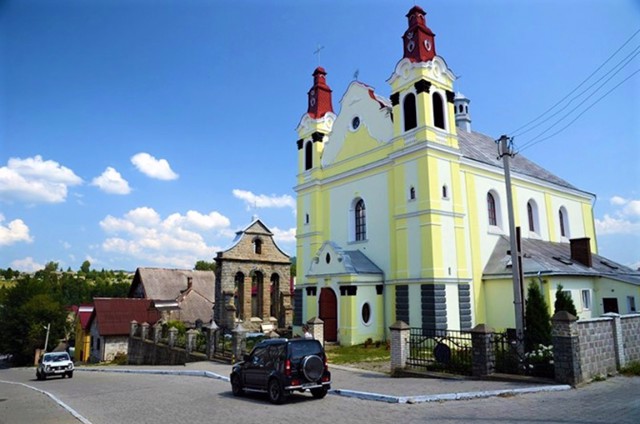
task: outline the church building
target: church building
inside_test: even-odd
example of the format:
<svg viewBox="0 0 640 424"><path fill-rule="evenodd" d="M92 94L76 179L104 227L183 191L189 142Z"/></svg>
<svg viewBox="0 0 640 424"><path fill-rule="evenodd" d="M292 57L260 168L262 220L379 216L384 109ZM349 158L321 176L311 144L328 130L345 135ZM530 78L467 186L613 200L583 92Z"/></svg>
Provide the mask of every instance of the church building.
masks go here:
<svg viewBox="0 0 640 424"><path fill-rule="evenodd" d="M308 106L298 125L297 224L297 277L294 318L296 328L315 316L323 320L325 340L347 345L386 338L389 326L400 319L415 328L466 330L482 322L498 328L514 327L513 295L507 251L509 233L504 172L494 138L471 130L469 100L454 90L455 75L436 51L435 33L426 25L425 11L416 5L408 12L400 59L388 80L391 96L381 95L360 81L352 81L340 101L340 111L335 113L326 70L319 66L313 73L313 84L308 93ZM515 219L524 239L535 241L536 254L545 255L545 246L554 246L571 261L570 239L579 239L579 248L597 257L593 212L594 195L577 188L518 154L511 162ZM546 276L548 297L563 277L525 264L525 285L535 277ZM589 281L566 279L570 286L575 281L578 296L583 283L593 295L597 277ZM639 295L640 277L637 283L614 280Z"/></svg>

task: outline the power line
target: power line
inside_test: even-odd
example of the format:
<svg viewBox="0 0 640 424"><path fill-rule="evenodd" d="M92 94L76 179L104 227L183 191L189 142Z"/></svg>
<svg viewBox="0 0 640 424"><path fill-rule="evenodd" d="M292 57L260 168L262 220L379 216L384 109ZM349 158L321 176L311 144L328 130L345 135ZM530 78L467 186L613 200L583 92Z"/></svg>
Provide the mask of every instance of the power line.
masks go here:
<svg viewBox="0 0 640 424"><path fill-rule="evenodd" d="M640 73L640 69L638 69L635 71L626 78L619 83L608 91L585 109L566 125L559 130L552 134L548 136L538 140L534 139L530 141L523 146L520 151L526 150L526 149L544 141L558 134L563 131L572 124L585 113L595 105L620 86L628 80L637 74Z"/></svg>
<svg viewBox="0 0 640 424"><path fill-rule="evenodd" d="M513 136L521 136L531 131L547 122L569 107L575 100L579 98L610 74L614 72L605 82L598 87L595 91L576 106L566 115L561 120L570 114L582 105L585 101L591 97L631 62L634 58L640 54L640 44L629 54L619 62L610 70L578 94L574 96L560 109L537 124L522 132L513 134ZM559 123L557 122L541 134L543 134ZM575 92L575 88L574 90L571 92Z"/></svg>
<svg viewBox="0 0 640 424"><path fill-rule="evenodd" d="M561 103L572 94L576 91L594 75L603 67L621 50L639 33L640 33L640 28L634 33L613 53L599 66L587 77L576 87L564 97L557 102L552 106L537 117L518 128L510 133L516 133L520 130L528 126L532 123L538 121L541 117L545 116L548 112L554 109L557 105Z"/></svg>

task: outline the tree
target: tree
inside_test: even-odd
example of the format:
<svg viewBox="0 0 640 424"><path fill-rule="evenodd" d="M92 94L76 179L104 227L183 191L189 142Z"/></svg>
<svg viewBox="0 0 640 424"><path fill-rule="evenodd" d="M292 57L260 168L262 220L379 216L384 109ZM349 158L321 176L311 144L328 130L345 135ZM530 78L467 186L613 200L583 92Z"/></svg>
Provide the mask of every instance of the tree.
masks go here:
<svg viewBox="0 0 640 424"><path fill-rule="evenodd" d="M547 305L538 284L531 282L528 288L525 315L525 323L526 327L525 336L525 349L529 351L533 350L539 345L547 346L551 344L551 319Z"/></svg>
<svg viewBox="0 0 640 424"><path fill-rule="evenodd" d="M577 312L573 301L571 296L569 292L563 290L563 286L558 284L557 290L555 296L554 309L554 313L561 311L565 311L577 317Z"/></svg>
<svg viewBox="0 0 640 424"><path fill-rule="evenodd" d="M297 274L297 257L294 256L290 258L291 263L290 274L291 277L295 277Z"/></svg>
<svg viewBox="0 0 640 424"><path fill-rule="evenodd" d="M90 267L91 265L89 261L87 260L85 260L82 264L80 270L81 272L86 274L90 272Z"/></svg>
<svg viewBox="0 0 640 424"><path fill-rule="evenodd" d="M56 272L58 269L59 264L58 262L50 261L45 266L44 271L50 273Z"/></svg>
<svg viewBox="0 0 640 424"><path fill-rule="evenodd" d="M209 271L214 271L215 273L216 267L216 263L214 262L207 262L203 260L198 260L194 266L194 270Z"/></svg>

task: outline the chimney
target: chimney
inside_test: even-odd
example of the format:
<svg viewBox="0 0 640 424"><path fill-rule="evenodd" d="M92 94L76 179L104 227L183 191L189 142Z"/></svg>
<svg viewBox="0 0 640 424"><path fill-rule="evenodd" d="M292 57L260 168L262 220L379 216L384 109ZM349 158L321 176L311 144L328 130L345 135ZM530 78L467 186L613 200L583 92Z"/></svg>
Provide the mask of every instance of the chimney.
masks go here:
<svg viewBox="0 0 640 424"><path fill-rule="evenodd" d="M590 238L586 237L583 238L571 239L570 242L571 259L584 265L591 268L592 266L592 256L590 246Z"/></svg>

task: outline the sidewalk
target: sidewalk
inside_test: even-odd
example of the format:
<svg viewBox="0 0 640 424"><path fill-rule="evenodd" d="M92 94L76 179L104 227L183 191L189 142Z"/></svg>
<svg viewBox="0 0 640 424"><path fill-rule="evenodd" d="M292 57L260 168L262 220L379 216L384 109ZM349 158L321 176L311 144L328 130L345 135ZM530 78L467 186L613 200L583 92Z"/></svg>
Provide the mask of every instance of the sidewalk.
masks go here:
<svg viewBox="0 0 640 424"><path fill-rule="evenodd" d="M392 403L413 403L478 398L548 391L570 390L570 385L550 385L514 382L488 381L467 379L455 380L410 377L402 378L392 378L384 374L334 365L329 365L332 376L331 394ZM117 366L77 367L75 371L86 372L106 372L151 373L198 376L228 381L231 365L208 361L189 363L184 366Z"/></svg>

